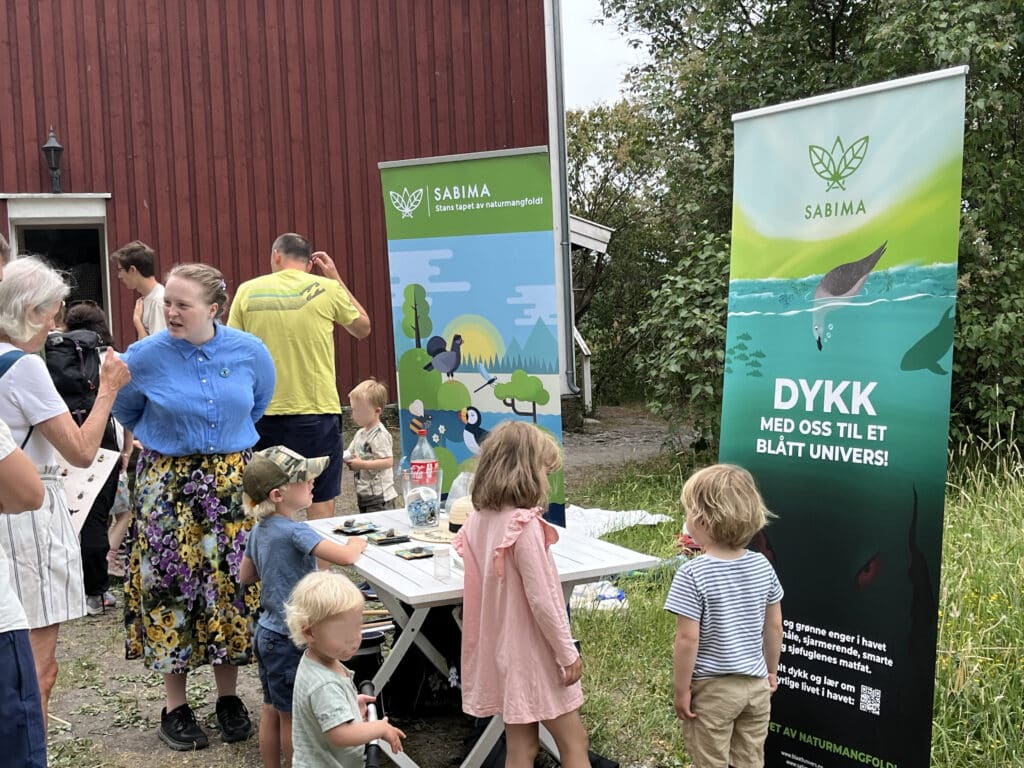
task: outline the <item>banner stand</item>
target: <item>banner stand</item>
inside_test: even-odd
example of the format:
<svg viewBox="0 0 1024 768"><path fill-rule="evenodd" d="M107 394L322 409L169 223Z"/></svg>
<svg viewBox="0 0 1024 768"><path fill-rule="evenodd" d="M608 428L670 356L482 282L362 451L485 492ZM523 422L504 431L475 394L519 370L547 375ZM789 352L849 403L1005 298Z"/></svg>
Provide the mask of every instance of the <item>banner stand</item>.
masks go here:
<svg viewBox="0 0 1024 768"><path fill-rule="evenodd" d="M784 588L784 643L766 751L766 766L801 768L828 767L926 768L929 764L957 270L966 66L736 115L733 229L720 460L749 468L777 519L751 544L773 562Z"/></svg>

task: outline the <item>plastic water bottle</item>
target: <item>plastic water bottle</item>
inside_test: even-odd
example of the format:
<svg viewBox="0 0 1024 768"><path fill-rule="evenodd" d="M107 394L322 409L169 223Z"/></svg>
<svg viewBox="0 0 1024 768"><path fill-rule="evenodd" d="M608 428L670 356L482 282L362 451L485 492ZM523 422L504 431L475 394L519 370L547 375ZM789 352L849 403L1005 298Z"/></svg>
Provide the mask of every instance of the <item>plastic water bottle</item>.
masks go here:
<svg viewBox="0 0 1024 768"><path fill-rule="evenodd" d="M437 481L438 467L438 462L435 452L428 442L426 430L420 429L417 433L419 437L417 442L410 455L411 480L413 485L435 485Z"/></svg>
<svg viewBox="0 0 1024 768"><path fill-rule="evenodd" d="M441 490L441 473L436 455L427 441L425 430L418 430L419 439L410 456L410 470L408 474L403 473L403 493L411 527L419 529L437 527Z"/></svg>

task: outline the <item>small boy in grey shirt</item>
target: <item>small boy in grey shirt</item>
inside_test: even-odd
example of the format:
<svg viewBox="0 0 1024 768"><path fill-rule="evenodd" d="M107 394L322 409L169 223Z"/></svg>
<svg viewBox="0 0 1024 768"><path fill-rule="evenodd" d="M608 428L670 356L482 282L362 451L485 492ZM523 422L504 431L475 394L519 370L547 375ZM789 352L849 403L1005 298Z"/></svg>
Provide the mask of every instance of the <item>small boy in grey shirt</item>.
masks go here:
<svg viewBox="0 0 1024 768"><path fill-rule="evenodd" d="M404 733L388 723L387 717L371 722L365 722L365 703L374 699L357 694L351 672L340 662L354 656L361 644L363 596L347 576L326 571L319 571L308 575L299 582L286 606L287 621L293 642L306 647L299 664L294 683L292 723L293 755L292 768L363 768L364 745L376 739L385 740L393 753L401 752Z"/></svg>

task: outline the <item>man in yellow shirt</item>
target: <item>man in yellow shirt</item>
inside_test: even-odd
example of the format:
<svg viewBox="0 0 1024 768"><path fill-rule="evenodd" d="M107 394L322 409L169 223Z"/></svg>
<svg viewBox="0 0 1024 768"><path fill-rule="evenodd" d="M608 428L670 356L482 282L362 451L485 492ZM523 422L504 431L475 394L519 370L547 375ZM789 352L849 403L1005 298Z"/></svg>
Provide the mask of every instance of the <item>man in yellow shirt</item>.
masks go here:
<svg viewBox="0 0 1024 768"><path fill-rule="evenodd" d="M276 368L277 380L274 395L263 418L255 425L260 436L256 450L282 444L303 456L329 456L329 464L314 482L313 503L307 514L310 519L333 516L335 498L340 494L342 462L341 406L336 382L334 330L336 324L358 339L368 337L372 328L366 312L344 284L331 257L325 251L311 252L310 242L299 235L290 233L279 236L272 245L271 273L240 284L231 306L228 325L257 335L269 349ZM314 266L321 274L311 273Z"/></svg>

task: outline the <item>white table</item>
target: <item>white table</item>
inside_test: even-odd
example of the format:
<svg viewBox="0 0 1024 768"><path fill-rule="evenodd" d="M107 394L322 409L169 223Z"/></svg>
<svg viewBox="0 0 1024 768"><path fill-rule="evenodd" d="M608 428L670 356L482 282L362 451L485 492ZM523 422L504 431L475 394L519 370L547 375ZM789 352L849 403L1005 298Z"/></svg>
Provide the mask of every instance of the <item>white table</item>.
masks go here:
<svg viewBox="0 0 1024 768"><path fill-rule="evenodd" d="M393 554L394 550L424 544L414 540L408 543L382 547L370 544L354 566L361 576L374 587L379 599L403 631L373 679L375 690L382 690L413 645L420 649L442 674L447 676L449 672L445 658L420 631L431 609L461 604L463 597L463 571L453 565L448 580L435 579L433 558L408 561ZM567 603L573 587L630 571L652 568L661 561L655 558L560 527L559 540L551 549ZM462 768L478 768L500 736L504 725L500 717L494 717L462 764ZM397 533L408 533L410 526L405 509L398 509L353 517L358 522L373 522L383 529L394 528ZM347 517L335 517L307 522L325 537L344 543L348 537L334 532ZM382 741L380 747L395 763L406 768L415 768L416 763L404 753L393 755ZM557 755L549 734L541 727L541 737L545 747ZM412 607L411 613L403 607L402 602Z"/></svg>

